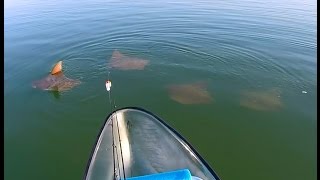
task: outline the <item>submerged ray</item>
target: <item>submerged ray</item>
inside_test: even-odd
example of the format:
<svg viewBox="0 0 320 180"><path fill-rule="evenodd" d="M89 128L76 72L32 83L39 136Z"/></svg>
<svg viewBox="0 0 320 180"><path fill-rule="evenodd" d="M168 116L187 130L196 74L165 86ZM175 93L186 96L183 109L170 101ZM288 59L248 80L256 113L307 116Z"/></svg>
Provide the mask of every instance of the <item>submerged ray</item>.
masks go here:
<svg viewBox="0 0 320 180"><path fill-rule="evenodd" d="M117 50L116 49L113 53L111 58L109 64L110 67L122 70L142 70L146 67L145 66L149 64L149 61L147 60L134 57L131 57L124 55Z"/></svg>
<svg viewBox="0 0 320 180"><path fill-rule="evenodd" d="M240 105L247 108L260 111L270 111L279 109L283 107L283 103L282 103L280 94L281 94L280 90L276 88L272 88L272 89L261 91L247 91L242 93L242 96L240 101Z"/></svg>
<svg viewBox="0 0 320 180"><path fill-rule="evenodd" d="M169 95L171 99L182 104L208 104L212 102L212 98L210 94L207 90L207 84L203 82L195 82L197 83L185 84L173 85L169 85L167 88Z"/></svg>

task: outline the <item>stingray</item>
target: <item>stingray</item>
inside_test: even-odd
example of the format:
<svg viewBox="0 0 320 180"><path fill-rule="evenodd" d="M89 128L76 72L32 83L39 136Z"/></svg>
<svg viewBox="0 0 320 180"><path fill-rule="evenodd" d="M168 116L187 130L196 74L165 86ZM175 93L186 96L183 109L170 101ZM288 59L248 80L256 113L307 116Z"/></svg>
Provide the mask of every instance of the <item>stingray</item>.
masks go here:
<svg viewBox="0 0 320 180"><path fill-rule="evenodd" d="M208 104L212 102L212 98L208 91L207 90L207 84L202 82L194 82L196 83L187 84L173 85L169 85L167 88L169 95L171 99L182 104Z"/></svg>
<svg viewBox="0 0 320 180"><path fill-rule="evenodd" d="M149 62L148 60L141 59L139 58L131 57L124 55L118 51L116 49L113 53L110 61L109 64L110 67L122 70L143 70L145 67Z"/></svg>
<svg viewBox="0 0 320 180"><path fill-rule="evenodd" d="M262 91L251 91L243 92L242 95L240 102L240 105L247 108L260 111L270 111L279 109L284 106L283 105L282 100L281 102L280 90L276 88L273 88L268 90Z"/></svg>
<svg viewBox="0 0 320 180"><path fill-rule="evenodd" d="M62 63L60 60L54 67L50 74L46 77L44 78L33 82L32 85L33 88L37 88L43 90L53 91L57 91L59 92L68 90L80 84L81 82L78 80L76 80L68 78L63 74L62 69Z"/></svg>

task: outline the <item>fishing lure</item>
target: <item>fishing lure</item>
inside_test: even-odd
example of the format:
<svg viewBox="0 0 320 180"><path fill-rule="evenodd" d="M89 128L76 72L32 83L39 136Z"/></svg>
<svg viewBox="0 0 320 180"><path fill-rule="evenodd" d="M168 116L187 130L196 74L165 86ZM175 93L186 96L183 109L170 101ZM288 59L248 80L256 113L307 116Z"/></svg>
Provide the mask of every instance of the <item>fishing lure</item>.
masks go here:
<svg viewBox="0 0 320 180"><path fill-rule="evenodd" d="M111 90L111 81L107 80L105 86L106 86L106 90L109 91Z"/></svg>

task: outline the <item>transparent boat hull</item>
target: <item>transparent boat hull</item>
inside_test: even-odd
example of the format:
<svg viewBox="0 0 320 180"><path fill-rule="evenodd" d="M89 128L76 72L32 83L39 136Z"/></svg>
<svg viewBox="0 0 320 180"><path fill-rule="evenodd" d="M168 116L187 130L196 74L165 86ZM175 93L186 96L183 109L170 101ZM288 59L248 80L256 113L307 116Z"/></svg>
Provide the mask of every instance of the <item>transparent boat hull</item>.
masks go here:
<svg viewBox="0 0 320 180"><path fill-rule="evenodd" d="M187 141L179 134L162 120L148 111L138 108L131 107L117 110L110 114L101 130L88 163L84 178L87 180L106 180L123 179L133 177L153 174L184 169L188 169L192 175L200 178L204 180L214 180L219 178L216 174Z"/></svg>

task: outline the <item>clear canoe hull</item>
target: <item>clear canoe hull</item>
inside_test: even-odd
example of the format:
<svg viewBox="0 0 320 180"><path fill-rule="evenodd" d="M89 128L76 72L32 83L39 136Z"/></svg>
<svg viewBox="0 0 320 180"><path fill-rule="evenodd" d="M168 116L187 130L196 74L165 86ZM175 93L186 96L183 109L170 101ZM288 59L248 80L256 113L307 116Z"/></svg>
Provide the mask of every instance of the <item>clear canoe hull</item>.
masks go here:
<svg viewBox="0 0 320 180"><path fill-rule="evenodd" d="M205 180L214 180L219 178L216 174L187 141L178 133L161 119L149 112L140 108L131 107L129 108L123 108L115 111L108 116L100 132L88 163L84 179L89 180L106 180L123 179L178 170L184 169L188 169L192 176Z"/></svg>

